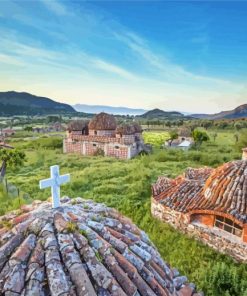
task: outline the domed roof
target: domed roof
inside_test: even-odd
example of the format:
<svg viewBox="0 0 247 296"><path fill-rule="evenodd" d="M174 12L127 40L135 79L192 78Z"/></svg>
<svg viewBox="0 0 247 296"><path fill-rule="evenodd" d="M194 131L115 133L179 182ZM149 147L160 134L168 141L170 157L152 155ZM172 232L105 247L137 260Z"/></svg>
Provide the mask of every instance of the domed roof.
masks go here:
<svg viewBox="0 0 247 296"><path fill-rule="evenodd" d="M247 160L240 160L227 163L214 170L210 176L207 180L203 189L202 196L195 204L192 208L212 209L215 211L225 212L231 215L242 222L247 223Z"/></svg>
<svg viewBox="0 0 247 296"><path fill-rule="evenodd" d="M61 207L52 210L50 203L36 201L31 205L23 206L21 213L17 211L8 214L0 218L0 291L5 295L52 295L91 295L112 296L133 295L175 295L176 290L180 296L187 295L199 295L194 293L194 288L192 284L187 284L187 279L171 268L163 261L157 250L144 232L137 228L129 219L122 216L115 210L89 200L63 198Z"/></svg>
<svg viewBox="0 0 247 296"><path fill-rule="evenodd" d="M131 135L137 133L141 133L142 131L142 129L140 125L136 123L128 124L124 123L126 124L119 125L116 130L116 134L117 133L124 135Z"/></svg>
<svg viewBox="0 0 247 296"><path fill-rule="evenodd" d="M68 128L66 128L70 131L80 131L87 130L88 128L89 121L81 120L73 120L75 121L71 121L68 125Z"/></svg>
<svg viewBox="0 0 247 296"><path fill-rule="evenodd" d="M135 127L133 125L127 124L121 124L123 125L119 125L116 130L116 133L124 135L131 135L135 133Z"/></svg>
<svg viewBox="0 0 247 296"><path fill-rule="evenodd" d="M152 187L153 195L154 198L165 206L169 207L177 211L188 213L188 212L203 211L213 211L231 215L234 218L243 223L247 223L247 160L240 160L227 163L216 169L205 168L197 169L188 169L184 175L180 176L173 180L161 176Z"/></svg>
<svg viewBox="0 0 247 296"><path fill-rule="evenodd" d="M90 120L89 125L89 129L92 130L115 130L117 126L116 120L114 116L103 112L98 114L94 117L94 118Z"/></svg>

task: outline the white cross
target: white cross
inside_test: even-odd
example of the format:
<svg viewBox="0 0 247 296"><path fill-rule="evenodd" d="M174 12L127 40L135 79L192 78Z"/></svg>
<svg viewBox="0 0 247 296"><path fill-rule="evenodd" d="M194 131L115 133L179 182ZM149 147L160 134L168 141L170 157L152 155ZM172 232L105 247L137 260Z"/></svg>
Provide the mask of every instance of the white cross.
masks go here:
<svg viewBox="0 0 247 296"><path fill-rule="evenodd" d="M64 183L66 183L70 181L70 175L68 174L60 176L59 173L59 166L57 165L55 165L50 167L51 178L39 181L40 189L51 187L52 199L52 207L55 208L59 207L60 205L60 186Z"/></svg>

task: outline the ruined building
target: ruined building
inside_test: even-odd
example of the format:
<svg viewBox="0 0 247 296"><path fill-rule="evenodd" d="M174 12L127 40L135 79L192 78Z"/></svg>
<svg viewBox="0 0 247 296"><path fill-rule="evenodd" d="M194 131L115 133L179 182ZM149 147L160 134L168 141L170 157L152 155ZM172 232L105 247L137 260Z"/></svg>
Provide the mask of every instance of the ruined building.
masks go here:
<svg viewBox="0 0 247 296"><path fill-rule="evenodd" d="M85 155L95 155L99 154L123 159L129 159L137 155L143 151L147 151L147 147L144 145L142 137L142 128L136 123L130 124L132 125L125 124L118 126L116 120L113 115L111 115L104 113L100 113L88 122L82 121L74 121L69 125L66 138L63 143L64 153L75 153Z"/></svg>
<svg viewBox="0 0 247 296"><path fill-rule="evenodd" d="M160 177L152 187L152 214L156 217L170 224L181 231L192 235L214 248L224 253L227 253L239 261L247 262L247 153L246 147L243 151L243 156L242 160L234 161L224 164L216 169L207 168L195 169L187 169L183 176L178 176L175 180L164 177Z"/></svg>

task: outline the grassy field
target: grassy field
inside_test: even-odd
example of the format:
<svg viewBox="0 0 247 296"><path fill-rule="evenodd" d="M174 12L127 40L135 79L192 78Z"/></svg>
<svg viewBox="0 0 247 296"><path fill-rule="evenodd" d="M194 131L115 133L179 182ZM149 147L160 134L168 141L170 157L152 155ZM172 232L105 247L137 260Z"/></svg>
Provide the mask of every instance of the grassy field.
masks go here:
<svg viewBox="0 0 247 296"><path fill-rule="evenodd" d="M29 202L33 199L46 199L51 195L49 190L39 190L38 181L49 176L49 165L60 164L61 173L71 173L71 182L61 188L62 194L72 197L80 196L105 203L109 206L114 207L129 217L140 227L147 232L158 248L164 259L186 276L208 295L221 296L228 295L247 296L247 265L238 264L228 257L220 254L194 240L176 231L168 225L160 222L151 216L150 208L151 185L159 175L174 177L183 172L188 166L197 167L207 165L216 166L226 161L241 158L241 153L234 148L234 136L229 133L218 133L216 140L202 145L200 151L194 150L186 152L178 150L162 150L155 148L152 155L144 155L128 161L122 161L110 158L98 157L85 157L74 155L63 155L61 147L61 139L41 139L28 142L15 141L14 145L26 150L27 160L23 167L13 171L8 170L7 181L20 188L21 198L7 196L0 188L0 196L1 212L19 207L20 203ZM163 140L167 134L146 133L144 136L146 141L150 143L151 139L157 148Z"/></svg>

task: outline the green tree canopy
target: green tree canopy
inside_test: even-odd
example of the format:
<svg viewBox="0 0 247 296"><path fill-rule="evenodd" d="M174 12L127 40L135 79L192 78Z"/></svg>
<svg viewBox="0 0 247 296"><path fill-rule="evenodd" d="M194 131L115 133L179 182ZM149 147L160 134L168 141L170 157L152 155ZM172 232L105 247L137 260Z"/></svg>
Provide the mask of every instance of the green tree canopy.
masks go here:
<svg viewBox="0 0 247 296"><path fill-rule="evenodd" d="M25 160L25 153L19 150L15 149L1 149L0 152L0 160L2 161L2 165L0 169L0 174L1 178L4 178L6 171L6 169L8 166L14 168L23 165L23 164Z"/></svg>
<svg viewBox="0 0 247 296"><path fill-rule="evenodd" d="M169 132L169 145L171 146L173 141L178 138L178 132L173 130Z"/></svg>
<svg viewBox="0 0 247 296"><path fill-rule="evenodd" d="M192 132L192 136L197 146L199 146L204 142L208 141L209 139L209 138L208 134L204 131L202 131L197 129Z"/></svg>

